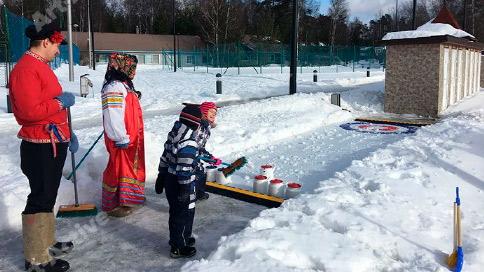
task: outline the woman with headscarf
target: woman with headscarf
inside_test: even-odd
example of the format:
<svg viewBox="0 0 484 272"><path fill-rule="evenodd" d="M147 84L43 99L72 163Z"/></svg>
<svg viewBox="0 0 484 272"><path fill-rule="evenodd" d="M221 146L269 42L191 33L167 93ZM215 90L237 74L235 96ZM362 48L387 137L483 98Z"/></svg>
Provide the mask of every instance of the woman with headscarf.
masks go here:
<svg viewBox="0 0 484 272"><path fill-rule="evenodd" d="M102 209L111 216L122 217L131 214L134 207L144 204L145 170L144 136L142 111L139 102L142 94L135 90L132 81L136 73L137 60L136 56L124 54L113 53L110 57L103 87L101 92L102 96L102 105L104 132L106 148L110 156L107 166L103 174L102 199Z"/></svg>

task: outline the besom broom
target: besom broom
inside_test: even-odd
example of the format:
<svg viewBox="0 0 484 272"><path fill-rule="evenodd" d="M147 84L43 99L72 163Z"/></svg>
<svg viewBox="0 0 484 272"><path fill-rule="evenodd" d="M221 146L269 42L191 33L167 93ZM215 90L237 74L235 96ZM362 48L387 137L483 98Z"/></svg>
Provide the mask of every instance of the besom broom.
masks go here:
<svg viewBox="0 0 484 272"><path fill-rule="evenodd" d="M78 197L77 185L76 170L75 155L71 151L72 175L72 180L74 187L75 200L75 204L71 205L61 205L56 216L62 218L77 217L92 216L97 215L98 211L94 204L79 204ZM68 121L69 129L72 136L73 131L72 128L70 108L67 108Z"/></svg>

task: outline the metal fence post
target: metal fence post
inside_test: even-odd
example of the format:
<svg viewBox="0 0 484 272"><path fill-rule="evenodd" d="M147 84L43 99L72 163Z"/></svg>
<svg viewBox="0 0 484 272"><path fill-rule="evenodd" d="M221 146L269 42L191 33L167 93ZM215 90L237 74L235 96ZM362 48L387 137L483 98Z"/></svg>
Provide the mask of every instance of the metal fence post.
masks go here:
<svg viewBox="0 0 484 272"><path fill-rule="evenodd" d="M355 68L356 56L356 45L354 45L353 48L353 72L355 72Z"/></svg>
<svg viewBox="0 0 484 272"><path fill-rule="evenodd" d="M217 73L216 76L216 94L222 94L222 83L221 79L222 75L219 73Z"/></svg>
<svg viewBox="0 0 484 272"><path fill-rule="evenodd" d="M240 67L241 55L240 50L241 52L240 48L241 50L240 46L240 42L241 41L237 40L237 61L238 71L238 75L240 75Z"/></svg>
<svg viewBox="0 0 484 272"><path fill-rule="evenodd" d="M207 60L207 66L206 64L207 70L207 74L208 72L209 58L209 54L208 45L206 45L206 60L207 58L206 62Z"/></svg>
<svg viewBox="0 0 484 272"><path fill-rule="evenodd" d="M6 95L7 101L6 100L7 104L7 113L11 113L13 112L12 109L11 102L9 94Z"/></svg>
<svg viewBox="0 0 484 272"><path fill-rule="evenodd" d="M284 59L284 46L281 42L281 74L283 73Z"/></svg>
<svg viewBox="0 0 484 272"><path fill-rule="evenodd" d="M300 51L298 55L300 60L299 62L300 64L300 72L302 75L303 71L304 54L303 54L304 52L302 47L301 45L301 49L298 51Z"/></svg>

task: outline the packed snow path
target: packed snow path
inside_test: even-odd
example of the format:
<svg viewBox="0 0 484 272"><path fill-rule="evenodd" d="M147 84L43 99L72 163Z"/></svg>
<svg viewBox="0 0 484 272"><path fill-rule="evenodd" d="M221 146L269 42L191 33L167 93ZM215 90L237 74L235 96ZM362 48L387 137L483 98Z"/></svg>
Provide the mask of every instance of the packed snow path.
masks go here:
<svg viewBox="0 0 484 272"><path fill-rule="evenodd" d="M179 271L188 259L180 259L174 260L169 257L168 232L168 205L165 195L160 196L155 193L153 188L147 188L146 192L147 204L127 218L116 218L106 217L103 213L99 213L97 217L71 218L56 219L56 223L58 240L66 239L73 240L75 245L74 249L67 259L72 267L69 271L134 271ZM211 195L209 200L197 204L194 226L194 233L197 240L196 244L197 254L193 259L207 258L210 253L215 249L220 238L238 232L246 227L248 221L256 217L264 207L237 201L228 198L215 195ZM22 233L18 231L7 230L2 232L0 246L0 271L23 271Z"/></svg>
<svg viewBox="0 0 484 272"><path fill-rule="evenodd" d="M96 217L60 219L56 221L59 240L75 240L75 249L67 259L70 263L73 271L178 271L187 261L183 259L175 261L169 257L168 232L168 205L164 194L158 196L151 187L146 188L147 204L139 209L130 217L119 219L108 218L101 214ZM276 142L272 145L254 147L247 151L246 155L250 163L233 175L234 183L246 176L245 185L250 190L252 178L259 170L260 165L270 163L276 167L276 176L286 181L296 181L302 183L304 190L309 192L318 187L318 183L333 176L336 171L341 171L348 167L353 160L366 158L372 151L410 135L399 134L389 135L360 133L341 129L338 125L330 125L289 139ZM265 207L211 194L208 200L197 204L194 226L194 233L197 239L197 255L190 260L206 259L216 248L221 237L236 233L245 228L249 220L256 218ZM10 230L1 234L0 246L2 258L1 263L2 271L20 271L22 262L22 239L21 232ZM235 185L239 187L244 187L243 183Z"/></svg>

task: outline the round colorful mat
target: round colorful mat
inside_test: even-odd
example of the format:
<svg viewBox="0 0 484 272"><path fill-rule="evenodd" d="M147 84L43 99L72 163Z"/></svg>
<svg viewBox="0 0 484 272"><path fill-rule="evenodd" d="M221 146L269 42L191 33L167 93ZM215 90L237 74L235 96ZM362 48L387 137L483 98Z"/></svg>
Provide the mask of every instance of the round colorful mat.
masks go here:
<svg viewBox="0 0 484 272"><path fill-rule="evenodd" d="M348 123L340 125L341 128L348 130L353 130L358 132L378 134L405 134L414 133L418 128L418 127L406 125L383 124L379 124L363 122L356 122L352 123Z"/></svg>

